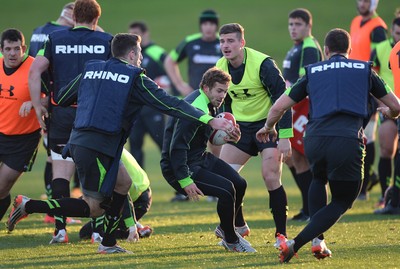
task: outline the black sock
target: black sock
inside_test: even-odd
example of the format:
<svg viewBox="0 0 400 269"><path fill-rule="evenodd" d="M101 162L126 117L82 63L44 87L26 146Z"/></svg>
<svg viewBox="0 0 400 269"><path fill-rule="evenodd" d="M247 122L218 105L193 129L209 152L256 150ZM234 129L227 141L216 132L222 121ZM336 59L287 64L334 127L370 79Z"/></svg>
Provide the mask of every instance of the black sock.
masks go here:
<svg viewBox="0 0 400 269"><path fill-rule="evenodd" d="M272 213L276 228L276 232L275 237L276 237L278 233L286 236L286 229L287 213L288 209L287 202L287 198L286 193L283 186L282 185L277 189L272 191L268 191L270 196L269 200L271 213Z"/></svg>
<svg viewBox="0 0 400 269"><path fill-rule="evenodd" d="M63 198L55 200L54 199L46 200L30 200L26 203L25 207L25 211L29 214L34 213L45 213L57 215L61 215L73 217L90 217L90 209L88 205L85 201L81 199L69 198Z"/></svg>
<svg viewBox="0 0 400 269"><path fill-rule="evenodd" d="M381 188L382 193L382 197L384 197L384 194L390 183L392 171L392 159L390 158L380 158L379 164L378 167L379 177Z"/></svg>
<svg viewBox="0 0 400 269"><path fill-rule="evenodd" d="M399 192L400 186L400 159L397 152L395 160L394 181L392 189L392 195L390 203L393 207L398 207L400 204L400 190Z"/></svg>
<svg viewBox="0 0 400 269"><path fill-rule="evenodd" d="M304 214L308 216L310 215L309 212L308 193L309 188L312 180L312 174L310 170L308 170L302 173L298 174L297 173L296 179L297 177L299 187L301 192L302 199L303 205L302 209Z"/></svg>
<svg viewBox="0 0 400 269"><path fill-rule="evenodd" d="M102 243L103 246L113 246L116 244L116 240L115 235L114 233L119 224L121 217L122 208L126 199L127 195L124 195L114 192L113 193L112 201L110 207L106 211L104 221L104 235Z"/></svg>
<svg viewBox="0 0 400 269"><path fill-rule="evenodd" d="M11 203L11 198L10 193L9 195L2 199L0 199L0 222L1 220L7 211Z"/></svg>
<svg viewBox="0 0 400 269"><path fill-rule="evenodd" d="M77 171L76 170L73 178L73 188L80 188L80 182Z"/></svg>
<svg viewBox="0 0 400 269"><path fill-rule="evenodd" d="M92 231L100 234L103 235L104 229L104 215L101 216L96 218L92 218L91 221Z"/></svg>
<svg viewBox="0 0 400 269"><path fill-rule="evenodd" d="M51 185L53 193L53 197L54 199L58 199L70 197L69 181L65 179L61 178L57 178L52 181L52 185ZM65 216L55 215L55 226L57 231L66 228L66 218Z"/></svg>
<svg viewBox="0 0 400 269"><path fill-rule="evenodd" d="M46 194L49 200L50 199L52 198L52 191L51 187L52 177L52 163L50 162L46 162L44 174L44 182L45 186Z"/></svg>

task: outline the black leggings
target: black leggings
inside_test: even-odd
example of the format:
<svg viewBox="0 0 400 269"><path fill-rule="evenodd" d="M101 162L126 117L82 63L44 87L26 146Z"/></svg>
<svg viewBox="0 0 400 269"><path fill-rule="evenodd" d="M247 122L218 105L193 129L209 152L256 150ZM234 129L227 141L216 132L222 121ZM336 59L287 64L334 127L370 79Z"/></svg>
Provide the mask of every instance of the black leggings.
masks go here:
<svg viewBox="0 0 400 269"><path fill-rule="evenodd" d="M217 212L220 219L220 226L224 232L226 241L232 243L236 241L237 237L234 230L235 223L244 225L244 221L242 211L242 203L246 188L247 188L247 183L230 165L208 153L206 159L201 166L190 167L193 172L192 178L197 186L204 194L204 195L218 197L217 208ZM177 182L169 183L179 192L186 195L185 191L181 188Z"/></svg>
<svg viewBox="0 0 400 269"><path fill-rule="evenodd" d="M295 252L305 244L315 238L320 236L337 222L347 210L351 208L361 189L361 181L329 181L329 185L332 197L331 203L327 204L327 197L326 180L317 179L313 179L309 191L309 207L311 219L307 226L301 231L295 239Z"/></svg>

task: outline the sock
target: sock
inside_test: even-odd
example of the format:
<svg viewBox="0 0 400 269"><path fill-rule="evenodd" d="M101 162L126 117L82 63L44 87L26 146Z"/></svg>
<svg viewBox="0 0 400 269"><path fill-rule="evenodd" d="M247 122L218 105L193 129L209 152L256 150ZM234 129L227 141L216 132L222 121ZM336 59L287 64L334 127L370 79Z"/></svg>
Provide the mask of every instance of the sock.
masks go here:
<svg viewBox="0 0 400 269"><path fill-rule="evenodd" d="M396 153L395 163L394 176L394 183L392 189L392 195L390 203L393 207L398 207L400 204L400 180L400 158L399 158Z"/></svg>
<svg viewBox="0 0 400 269"><path fill-rule="evenodd" d="M53 193L53 197L54 199L58 199L70 197L69 181L65 179L61 178L57 178L52 181L51 189L52 188ZM59 230L67 228L66 227L66 218L65 216L55 215L54 218L55 218L55 222L56 232Z"/></svg>
<svg viewBox="0 0 400 269"><path fill-rule="evenodd" d="M2 199L0 199L0 222L1 220L7 211L11 203L11 198L10 193L9 195Z"/></svg>
<svg viewBox="0 0 400 269"><path fill-rule="evenodd" d="M299 187L301 192L302 197L303 205L302 209L305 215L310 216L309 212L308 193L309 189L312 179L312 174L310 170L305 171L305 172L297 174L296 179L297 177Z"/></svg>
<svg viewBox="0 0 400 269"><path fill-rule="evenodd" d="M272 191L268 191L270 196L269 200L271 213L273 214L273 218L275 223L276 229L275 237L276 237L278 233L286 236L286 225L288 209L286 192L285 191L283 186L282 185L277 189Z"/></svg>
<svg viewBox="0 0 400 269"><path fill-rule="evenodd" d="M104 215L101 216L96 218L92 218L91 220L92 230L92 232L100 233L98 234L102 235L104 231Z"/></svg>
<svg viewBox="0 0 400 269"><path fill-rule="evenodd" d="M61 215L73 217L90 217L90 208L88 204L84 200L80 199L70 198L62 198L56 200L52 199L48 200L30 200L26 203L25 208L26 213L30 214L33 213L45 213L57 215Z"/></svg>
<svg viewBox="0 0 400 269"><path fill-rule="evenodd" d="M44 173L44 179L46 194L49 200L50 199L52 198L52 191L51 187L52 179L52 163L50 162L46 162Z"/></svg>
<svg viewBox="0 0 400 269"><path fill-rule="evenodd" d="M392 159L390 158L380 158L379 165L378 164L379 177L381 188L381 194L383 198L384 196L384 194L390 183L392 171Z"/></svg>
<svg viewBox="0 0 400 269"><path fill-rule="evenodd" d="M102 245L105 246L113 246L116 244L115 231L117 228L119 224L119 222L121 218L121 213L123 205L126 199L127 194L123 195L115 192L113 192L112 202L111 203L110 208L106 210L104 221L104 236L102 241Z"/></svg>

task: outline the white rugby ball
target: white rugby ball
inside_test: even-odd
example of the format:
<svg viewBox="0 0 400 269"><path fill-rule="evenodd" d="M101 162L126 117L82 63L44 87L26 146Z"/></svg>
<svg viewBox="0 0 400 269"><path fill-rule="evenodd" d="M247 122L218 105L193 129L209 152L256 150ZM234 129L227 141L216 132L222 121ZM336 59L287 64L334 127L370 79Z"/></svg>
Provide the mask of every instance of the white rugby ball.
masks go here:
<svg viewBox="0 0 400 269"><path fill-rule="evenodd" d="M219 146L224 144L228 141L225 141L225 137L227 137L228 139L229 136L225 131L221 130L214 130L211 135L209 139L209 140L211 144ZM236 125L236 121L234 115L228 112L222 112L215 117L218 118L224 118L230 121L234 126Z"/></svg>

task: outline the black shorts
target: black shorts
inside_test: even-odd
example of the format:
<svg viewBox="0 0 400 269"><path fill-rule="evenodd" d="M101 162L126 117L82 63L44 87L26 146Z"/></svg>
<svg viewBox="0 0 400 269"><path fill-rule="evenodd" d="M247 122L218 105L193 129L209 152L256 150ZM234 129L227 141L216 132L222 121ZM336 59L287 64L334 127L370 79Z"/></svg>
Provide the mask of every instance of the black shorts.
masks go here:
<svg viewBox="0 0 400 269"><path fill-rule="evenodd" d="M311 170L315 178L322 179L345 181L361 181L364 176L364 168L365 146L362 140L354 138L338 137L308 137L304 137L305 154L309 162Z"/></svg>
<svg viewBox="0 0 400 269"><path fill-rule="evenodd" d="M105 197L99 192L101 187L104 182L105 176L107 172L110 168L113 160L113 158L94 150L76 145L70 144L70 152L73 159L75 163L77 172L81 183L83 193L86 195L100 200Z"/></svg>
<svg viewBox="0 0 400 269"><path fill-rule="evenodd" d="M53 152L57 152L59 145L64 145L68 142L73 125L76 113L76 108L70 107L63 107L53 106L49 122L48 135L48 145Z"/></svg>
<svg viewBox="0 0 400 269"><path fill-rule="evenodd" d="M33 165L35 160L41 135L40 129L30 134L22 135L8 135L0 134L0 161L16 171L23 172L31 171Z"/></svg>
<svg viewBox="0 0 400 269"><path fill-rule="evenodd" d="M256 135L257 131L264 127L265 120L261 120L256 122L236 122L239 124L241 132L241 138L238 143L230 143L239 149L248 154L253 156L257 156L259 152L267 148L277 148L277 141L273 142L271 141L266 143L262 143L257 140Z"/></svg>

